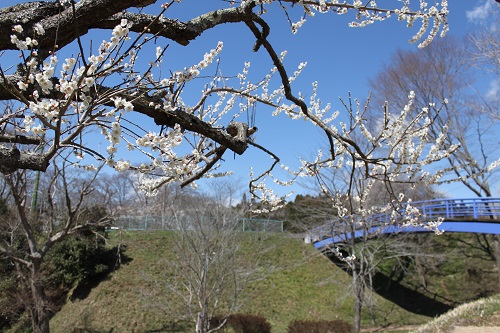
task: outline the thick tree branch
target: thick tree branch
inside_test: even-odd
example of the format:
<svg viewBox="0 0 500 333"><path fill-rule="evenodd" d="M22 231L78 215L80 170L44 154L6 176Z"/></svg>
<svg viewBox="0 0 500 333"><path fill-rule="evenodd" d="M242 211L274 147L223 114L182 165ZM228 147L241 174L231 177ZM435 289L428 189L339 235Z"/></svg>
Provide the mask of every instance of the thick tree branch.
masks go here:
<svg viewBox="0 0 500 333"><path fill-rule="evenodd" d="M200 119L196 116L178 108L174 110L166 112L162 110L159 110L149 104L154 101L158 102L158 100L153 97L146 95L133 101L134 111L141 113L148 116L154 120L157 125L164 125L172 128L178 123L183 129L198 133L213 140L221 145L226 147L238 154L243 154L248 147L246 139L246 134L244 137L240 136L233 136L227 132L231 129L228 125L228 131L222 128L213 127L212 125Z"/></svg>
<svg viewBox="0 0 500 333"><path fill-rule="evenodd" d="M22 152L16 148L7 148L0 145L0 172L7 174L15 171L21 169L27 169L37 171L46 171L49 164L49 160L45 158L44 154L34 154L27 152Z"/></svg>
<svg viewBox="0 0 500 333"><path fill-rule="evenodd" d="M27 144L33 145L34 144L40 144L41 142L40 138L21 135L16 135L0 134L0 142L10 143Z"/></svg>
<svg viewBox="0 0 500 333"><path fill-rule="evenodd" d="M46 31L45 35L37 37L40 50L52 50L56 44L59 49L86 34L92 29L107 29L111 30L120 23L121 19L126 19L132 24L130 31L142 33L147 26L149 33L170 39L182 45L186 45L204 32L220 24L242 22L248 14L248 8L255 6L251 2L246 6L221 9L204 14L185 22L181 22L177 20L146 14L140 14L123 11L142 2L141 0L82 0L76 4L75 14L70 7L61 7L57 2L49 3L31 2L0 9L0 33L4 36L10 36L14 25L19 24L18 18L23 17L23 33L21 37L34 37L34 25L40 23ZM15 45L11 43L9 38L2 38L0 42L0 50L16 49Z"/></svg>
<svg viewBox="0 0 500 333"><path fill-rule="evenodd" d="M228 125L228 129L213 126L197 117L196 115L188 113L180 108L166 112L161 109L156 108L155 105L160 105L164 102L159 96L154 94L151 96L144 94L133 100L134 111L145 115L153 119L156 124L162 126L167 126L173 128L177 123L185 130L198 133L214 141L240 155L244 153L247 148L247 134L248 126L244 129L236 129L237 136L229 132L239 126L245 125L241 123L235 123ZM20 92L16 89L16 82L23 79L20 75L8 75L0 79L0 100L10 100L14 98L21 99L22 102L29 103L28 99L19 97L27 96L31 96L35 87L30 87L23 95L19 95ZM38 170L45 171L50 157L46 154L39 154L25 153L21 152L18 160L21 165L20 169L31 168L33 165L33 170ZM95 93L97 95L120 96L124 98L130 98L130 91L125 90L122 92L108 87L98 86ZM6 148L0 152L0 161L5 161L5 172L12 172L12 170L14 159L11 151ZM39 140L37 141L32 138L22 137L18 137L17 143L34 144L39 144ZM45 97L64 100L64 94L53 91L49 95L41 94ZM114 107L113 101L109 99L102 104L110 107ZM3 140L1 136L0 141L7 142L7 139ZM62 144L66 144L68 140L63 140ZM6 167L11 164L12 167Z"/></svg>

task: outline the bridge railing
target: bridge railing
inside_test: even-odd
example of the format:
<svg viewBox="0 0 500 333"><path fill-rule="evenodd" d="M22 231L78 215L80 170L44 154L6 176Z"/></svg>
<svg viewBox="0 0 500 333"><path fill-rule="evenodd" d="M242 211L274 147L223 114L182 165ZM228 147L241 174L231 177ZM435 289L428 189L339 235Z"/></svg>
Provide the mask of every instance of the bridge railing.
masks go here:
<svg viewBox="0 0 500 333"><path fill-rule="evenodd" d="M448 221L467 221L498 222L500 219L500 198L486 197L479 197L477 198L445 199L437 199L412 202L411 206L419 209L421 216L419 216L420 222L432 221L441 218ZM384 213L376 214L366 217L361 221L361 218L354 216L350 216L348 220L362 222L364 227L368 229L375 230L381 226L386 226L390 224L398 224L408 217L405 214L405 207L408 205L404 205L394 220L390 213ZM306 239L312 242L318 241L327 237L331 237L346 234L347 227L338 228L337 225L344 223L347 219L343 219L337 218L325 225L318 227L312 229Z"/></svg>
<svg viewBox="0 0 500 333"><path fill-rule="evenodd" d="M432 219L441 217L445 219L469 219L486 221L490 220L494 221L500 219L500 198L485 197L483 198L447 199L440 199L418 202L413 204L420 209L425 216L426 219Z"/></svg>

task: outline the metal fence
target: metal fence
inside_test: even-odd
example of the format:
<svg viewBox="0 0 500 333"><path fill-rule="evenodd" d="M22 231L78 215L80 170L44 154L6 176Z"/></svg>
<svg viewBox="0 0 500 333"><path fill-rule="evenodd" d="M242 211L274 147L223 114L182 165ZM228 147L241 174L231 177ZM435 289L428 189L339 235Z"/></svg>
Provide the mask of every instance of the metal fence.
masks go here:
<svg viewBox="0 0 500 333"><path fill-rule="evenodd" d="M266 232L283 232L283 221L279 220L255 219L246 218L244 219L239 219L238 223L241 231Z"/></svg>
<svg viewBox="0 0 500 333"><path fill-rule="evenodd" d="M160 230L174 230L178 229L178 224L181 223L189 224L189 218L186 218L186 221L179 221L179 217L163 216L122 216L115 218L112 227L111 225L110 230ZM244 218L239 218L235 227L239 230L247 232L283 232L283 221L279 220Z"/></svg>

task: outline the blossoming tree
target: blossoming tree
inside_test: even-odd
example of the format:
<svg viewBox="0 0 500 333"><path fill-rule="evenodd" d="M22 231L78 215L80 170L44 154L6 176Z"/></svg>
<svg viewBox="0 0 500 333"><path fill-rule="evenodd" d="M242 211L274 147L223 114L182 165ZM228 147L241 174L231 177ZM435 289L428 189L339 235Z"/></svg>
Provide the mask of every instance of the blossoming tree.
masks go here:
<svg viewBox="0 0 500 333"><path fill-rule="evenodd" d="M322 177L322 170L350 166L367 180L367 191L373 179L387 183L405 180L431 183L440 177L442 173L429 174L424 168L446 156L454 147L445 147L445 133L429 143L428 128L432 120L428 116L428 107L413 113L415 95L409 91L407 106L393 114L384 109L374 130L369 132L363 108L347 110L348 123L337 121L339 112L332 112L330 104L322 104L314 84L308 101L291 85L307 64L303 63L293 70L285 66L286 52L278 52L268 37L273 33L266 14L271 5L285 10L293 34L314 14L353 15L352 27L361 27L394 17L410 26L418 22L422 26L412 39L424 47L439 33L447 33L447 0L431 5L422 0L393 1L393 8L380 7L377 1L261 0L221 1L220 8L182 21L168 15L174 6L185 6L189 12L189 2L173 1L157 5L155 0L61 0L49 2L27 2L0 9L0 46L2 61L0 67L0 100L7 102L0 116L0 171L6 175L21 170L44 171L59 155L88 171L96 168L93 163L105 163L119 172L131 170L142 174L142 189L153 193L162 185L173 181L187 186L215 170L228 150L242 155L251 145L274 158L263 174L250 175L250 191L264 202L276 207L280 202L264 183L279 163L279 152L273 152L251 138L256 129L237 118L259 103L274 109L273 114L286 114L293 120L302 119L320 128L330 146L311 161L303 161L300 170L291 170L292 180L304 176ZM156 40L165 39L186 47L196 38L202 38L208 31L225 23L239 24L249 29L255 39L253 50L272 62L271 68L257 82L251 79L249 62L245 63L240 73L225 76L217 59L223 50L223 41L209 50L199 50L199 60L184 68L167 72L161 71L163 59L169 51L168 46L153 46ZM362 203L366 195L353 195L350 199L359 203L347 210L334 192L328 194L342 213L368 212ZM140 152L149 162L140 164L120 157L120 150ZM104 153L89 139L99 132L108 145ZM188 87L198 85L203 87L194 102L186 93ZM35 332L48 332L48 316L40 315L44 322L34 326ZM93 29L103 29L109 33L102 42L92 38ZM144 6L156 7L156 15L141 12ZM293 21L298 8L302 14ZM12 51L20 56L12 61ZM395 195L396 204L403 200ZM152 47L157 52L147 53Z"/></svg>
<svg viewBox="0 0 500 333"><path fill-rule="evenodd" d="M218 163L227 149L242 155L250 144L265 151L264 147L247 139L255 130L243 122L224 123L226 114L240 114L260 102L274 107L277 113L285 112L293 118L305 118L321 128L332 142L332 151L335 143L352 152L359 150L356 143L343 136L322 118L329 110L312 98L309 106L299 93L293 92L291 83L303 69L304 63L291 75L283 63L284 53L279 55L267 38L272 29L266 21L265 6L272 6L274 1L246 1L198 16L185 23L167 16L169 6L181 4L164 3L156 16L140 13L133 9L155 1L86 1L31 2L5 8L1 11L0 28L6 38L0 41L0 50L20 50L20 62L8 67L2 62L0 100L16 102L3 112L0 122L4 128L1 137L0 158L3 172L8 173L18 169L45 170L59 150L72 150L76 159L88 154L120 171L132 169L145 174L153 172L164 176L152 182L143 182L152 191L160 184L175 181L188 184L205 175ZM162 76L158 70L168 48L156 47L156 55L147 55L149 67L138 70L137 58L145 46L162 37L186 46L195 38L223 23L238 23L246 25L255 36L254 51L263 49L274 65L264 79L254 83L247 78L250 64L246 62L244 70L232 80L222 76L221 71L209 78L196 104L183 103L183 90L211 64L224 47L222 42L200 57L200 61L189 67ZM420 0L413 10L409 1L403 2L401 8L383 9L374 1L365 4L357 0L350 3L315 1L286 1L281 3L291 6L299 4L306 14L322 13L357 14L352 26L363 26L395 16L411 25L420 19L422 27L414 39L419 40L433 21L433 26L422 46L431 41L441 28L446 33L447 2L431 7ZM149 164L134 165L132 161L116 159L116 151L121 146L143 152L150 160ZM109 143L105 153L87 144L83 137L96 128ZM110 29L109 39L84 46L83 37L90 29ZM139 114L154 121L158 128L141 128L136 120L130 120L131 114ZM58 55L71 46L78 55L59 60ZM294 32L306 21L303 17L296 23L290 23ZM252 189L261 189L260 181L252 182ZM271 91L272 80L277 80L279 87ZM189 146L189 151L180 150L179 144ZM369 162L367 156L359 153L359 159ZM21 16L24 23L16 24Z"/></svg>

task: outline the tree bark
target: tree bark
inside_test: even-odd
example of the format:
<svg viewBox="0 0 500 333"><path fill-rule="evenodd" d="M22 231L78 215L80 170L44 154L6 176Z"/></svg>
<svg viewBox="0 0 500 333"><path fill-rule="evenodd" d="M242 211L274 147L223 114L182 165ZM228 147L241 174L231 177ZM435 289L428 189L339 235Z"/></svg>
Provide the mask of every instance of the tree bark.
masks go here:
<svg viewBox="0 0 500 333"><path fill-rule="evenodd" d="M498 274L499 282L499 290L500 288L500 235L493 235L494 251L496 261L496 265Z"/></svg>
<svg viewBox="0 0 500 333"><path fill-rule="evenodd" d="M355 300L354 309L354 332L360 332L361 326L361 317L364 299L364 284L362 280L361 273L360 275L355 268L353 271L353 284Z"/></svg>
<svg viewBox="0 0 500 333"><path fill-rule="evenodd" d="M0 173L8 174L20 169L27 169L37 171L46 171L49 164L49 162L43 154L34 154L27 152L22 152L15 148L8 148L0 146L0 162L1 160L0 169Z"/></svg>
<svg viewBox="0 0 500 333"><path fill-rule="evenodd" d="M206 13L186 22L165 18L157 19L157 16L153 15L124 12L128 8L137 6L144 2L140 0L82 0L76 4L74 12L72 6L61 6L56 2L51 3L33 2L20 4L0 9L0 33L4 36L11 36L13 25L18 24L18 18L23 17L23 38L34 36L34 24L41 23L46 33L38 39L40 49L52 50L54 46L53 36L58 36L57 47L60 49L85 34L92 29L112 29L123 19L127 19L132 25L129 30L139 33L143 32L146 25L149 29L149 33L170 39L181 45L187 45L205 31L221 24L242 22L252 13L246 9L256 5L250 2L248 6L226 8ZM15 45L11 43L9 38L2 38L0 42L0 50L16 49Z"/></svg>
<svg viewBox="0 0 500 333"><path fill-rule="evenodd" d="M30 286L34 304L32 310L33 314L31 317L32 324L32 328L35 333L50 333L50 329L49 320L50 320L49 309L46 303L46 297L40 275L41 258L37 258L40 260L33 260L31 268Z"/></svg>

